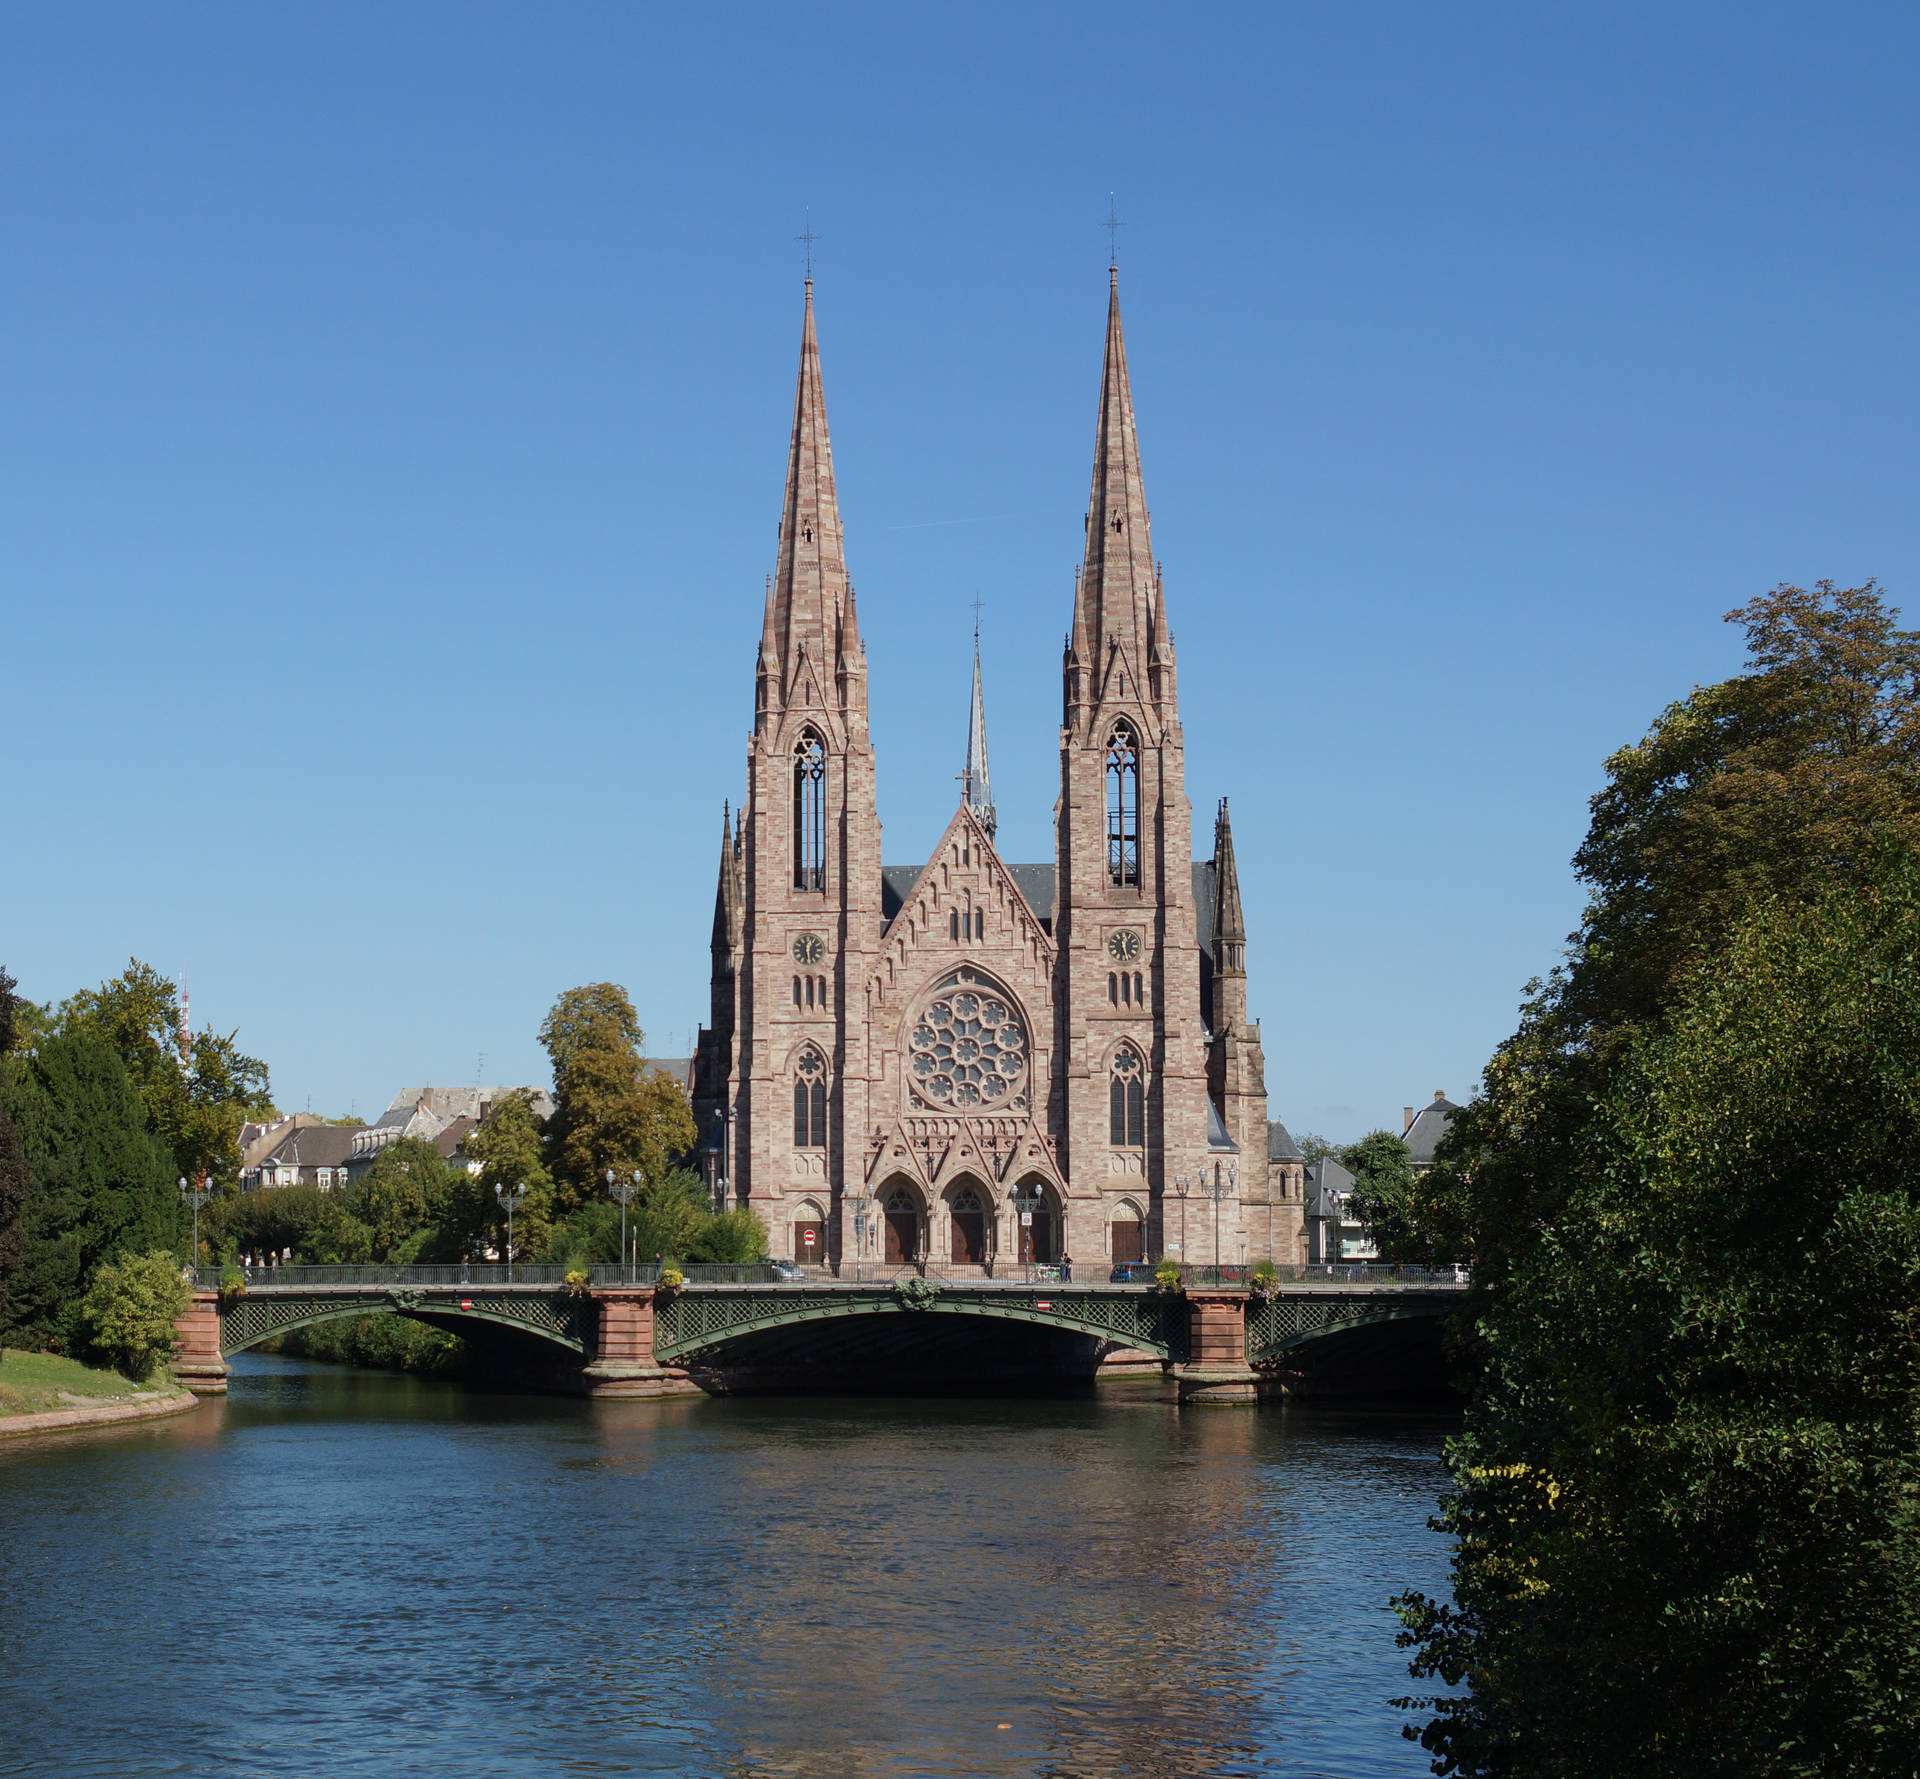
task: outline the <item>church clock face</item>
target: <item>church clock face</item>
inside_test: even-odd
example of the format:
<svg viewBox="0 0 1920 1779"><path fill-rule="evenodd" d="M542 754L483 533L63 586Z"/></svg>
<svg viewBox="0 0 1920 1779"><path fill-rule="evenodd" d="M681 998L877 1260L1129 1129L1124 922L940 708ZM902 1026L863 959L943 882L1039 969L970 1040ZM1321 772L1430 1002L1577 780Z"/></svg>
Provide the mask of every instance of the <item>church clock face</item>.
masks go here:
<svg viewBox="0 0 1920 1779"><path fill-rule="evenodd" d="M798 963L810 967L819 965L825 956L826 947L821 937L814 933L805 933L795 939L792 949L792 955Z"/></svg>
<svg viewBox="0 0 1920 1779"><path fill-rule="evenodd" d="M1142 938L1137 931L1127 929L1114 932L1108 939L1107 946L1111 958L1117 962L1130 964L1139 960L1142 952Z"/></svg>

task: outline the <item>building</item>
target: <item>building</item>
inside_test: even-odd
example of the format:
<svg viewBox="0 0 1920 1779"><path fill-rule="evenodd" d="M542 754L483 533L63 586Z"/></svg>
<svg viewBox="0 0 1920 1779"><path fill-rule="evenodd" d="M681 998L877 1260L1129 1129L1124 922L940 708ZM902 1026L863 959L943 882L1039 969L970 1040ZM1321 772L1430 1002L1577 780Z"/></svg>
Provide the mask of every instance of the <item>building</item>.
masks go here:
<svg viewBox="0 0 1920 1779"><path fill-rule="evenodd" d="M763 1217L779 1252L836 1263L854 1256L969 1273L1006 1260L1071 1258L1084 1267L1166 1252L1187 1224L1191 1259L1210 1260L1217 1217L1223 1261L1240 1261L1267 1238L1270 1148L1260 1026L1248 1018L1246 935L1226 800L1218 804L1210 859L1193 860L1173 629L1152 545L1114 272L1110 292L1086 541L1063 648L1059 794L1052 861L1014 864L998 854L977 649L960 800L931 859L904 867L883 862L865 651L837 503L810 279L781 522L755 663L745 802L724 816L713 927L710 1014L694 1059L693 1097L710 1184ZM1299 1197L1281 1206L1273 1242L1285 1259L1300 1252Z"/></svg>
<svg viewBox="0 0 1920 1779"><path fill-rule="evenodd" d="M1433 1165L1435 1149L1448 1130L1452 1117L1460 1108L1446 1098L1443 1090L1436 1090L1432 1102L1418 1109L1410 1106L1403 1108L1404 1117L1403 1140L1407 1146L1411 1164L1415 1172L1424 1172Z"/></svg>
<svg viewBox="0 0 1920 1779"><path fill-rule="evenodd" d="M543 1087L475 1086L456 1088L409 1088L397 1093L377 1121L354 1130L350 1161L350 1177L357 1179L369 1171L381 1150L403 1138L432 1144L444 1157L454 1158L467 1133L486 1118L494 1106L516 1095L526 1096L542 1121L552 1114L553 1100Z"/></svg>
<svg viewBox="0 0 1920 1779"><path fill-rule="evenodd" d="M1367 1262L1379 1257L1365 1224L1352 1212L1350 1201L1357 1179L1344 1165L1329 1155L1306 1166L1305 1218L1307 1258L1310 1263Z"/></svg>
<svg viewBox="0 0 1920 1779"><path fill-rule="evenodd" d="M240 1191L305 1184L327 1190L346 1185L359 1127L328 1124L304 1113L269 1126L246 1125L241 1133L242 1155L239 1185Z"/></svg>

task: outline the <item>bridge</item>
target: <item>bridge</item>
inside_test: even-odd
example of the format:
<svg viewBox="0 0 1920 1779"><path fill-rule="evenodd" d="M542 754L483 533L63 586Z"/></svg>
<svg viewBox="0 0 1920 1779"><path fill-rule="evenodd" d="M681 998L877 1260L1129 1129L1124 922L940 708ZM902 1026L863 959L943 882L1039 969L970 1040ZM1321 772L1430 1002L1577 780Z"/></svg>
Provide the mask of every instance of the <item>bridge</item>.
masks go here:
<svg viewBox="0 0 1920 1779"><path fill-rule="evenodd" d="M946 1278L905 1267L873 1280L801 1275L771 1265L686 1268L663 1284L658 1268L481 1266L299 1266L197 1271L173 1369L189 1390L224 1394L230 1356L275 1336L336 1318L391 1311L463 1336L544 1385L611 1399L726 1392L826 1392L870 1385L989 1388L1128 1375L1165 1377L1180 1402L1251 1402L1268 1395L1354 1393L1432 1380L1437 1322L1460 1307L1467 1282L1455 1273L1365 1266L1295 1267L1257 1288L1238 1270L1187 1269L1178 1291L1143 1282L1071 1282L1054 1277ZM1406 1337L1425 1337L1419 1360Z"/></svg>

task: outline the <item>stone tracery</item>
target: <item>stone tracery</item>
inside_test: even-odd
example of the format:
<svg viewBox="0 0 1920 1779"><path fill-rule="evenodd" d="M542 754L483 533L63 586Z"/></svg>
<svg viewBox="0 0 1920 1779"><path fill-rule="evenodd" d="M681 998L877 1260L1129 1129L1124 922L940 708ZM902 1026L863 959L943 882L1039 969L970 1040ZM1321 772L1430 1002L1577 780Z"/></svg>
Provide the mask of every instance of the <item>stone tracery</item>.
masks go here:
<svg viewBox="0 0 1920 1779"><path fill-rule="evenodd" d="M1008 998L965 966L943 979L932 991L909 1031L910 1075L915 1101L936 1110L999 1108L1025 1110L1028 1104L1029 1042L1025 1022Z"/></svg>

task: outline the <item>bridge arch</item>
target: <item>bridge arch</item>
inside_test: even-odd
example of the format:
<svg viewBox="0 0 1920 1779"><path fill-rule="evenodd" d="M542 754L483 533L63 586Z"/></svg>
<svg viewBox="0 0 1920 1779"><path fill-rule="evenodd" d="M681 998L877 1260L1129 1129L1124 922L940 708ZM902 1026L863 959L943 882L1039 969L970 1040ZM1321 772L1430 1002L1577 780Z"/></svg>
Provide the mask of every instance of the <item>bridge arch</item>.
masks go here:
<svg viewBox="0 0 1920 1779"><path fill-rule="evenodd" d="M590 1301L565 1293L401 1288L382 1291L294 1291L242 1296L219 1309L221 1352L230 1356L272 1337L328 1321L380 1313L396 1313L455 1334L484 1334L495 1328L553 1345L579 1358L587 1354L594 1315Z"/></svg>

